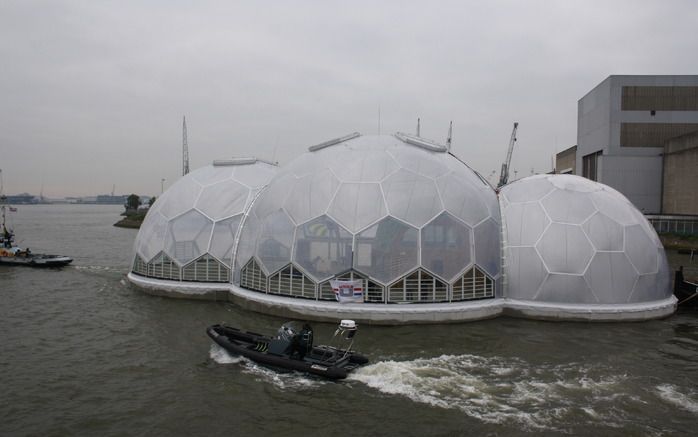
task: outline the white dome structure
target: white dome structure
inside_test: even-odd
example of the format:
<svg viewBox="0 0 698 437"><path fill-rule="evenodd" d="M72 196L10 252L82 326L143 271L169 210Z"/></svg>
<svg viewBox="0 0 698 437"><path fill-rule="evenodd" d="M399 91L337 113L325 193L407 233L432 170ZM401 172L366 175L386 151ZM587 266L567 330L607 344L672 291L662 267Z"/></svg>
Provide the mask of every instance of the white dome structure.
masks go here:
<svg viewBox="0 0 698 437"><path fill-rule="evenodd" d="M252 207L242 229L236 259L242 268L239 284L242 288L274 294L337 302L328 280L337 278L366 280L368 303L425 303L448 302L494 297L496 283L500 275L499 227L499 208L495 190L473 171L446 151L445 147L404 135L388 136L361 136L357 134L320 145L283 167Z"/></svg>
<svg viewBox="0 0 698 437"><path fill-rule="evenodd" d="M651 224L624 196L607 186L577 176L541 174L516 181L496 191L483 178L439 144L407 134L364 136L356 133L317 145L281 168L253 158L216 162L182 178L154 203L136 239L134 261L128 280L156 294L228 300L253 311L288 317L325 320L350 319L380 324L435 323L483 319L505 314L559 320L643 320L667 316L677 308L670 287L670 273L664 250ZM341 303L331 285L334 280L358 281L359 302Z"/></svg>
<svg viewBox="0 0 698 437"><path fill-rule="evenodd" d="M532 315L569 318L581 314L601 319L608 317L617 318L619 313L644 313L658 314L668 311L673 312L675 301L670 289L670 273L663 247L654 230L642 214L622 194L607 186L574 175L539 175L522 179L503 187L500 194L504 233L504 251L505 297L510 300L508 307Z"/></svg>
<svg viewBox="0 0 698 437"><path fill-rule="evenodd" d="M260 189L266 185L276 171L277 166L252 158L243 158L224 161L216 161L181 178L166 191L151 207L139 231L134 244L134 259L133 272L148 278L197 283L229 283L232 261L232 253L242 218Z"/></svg>

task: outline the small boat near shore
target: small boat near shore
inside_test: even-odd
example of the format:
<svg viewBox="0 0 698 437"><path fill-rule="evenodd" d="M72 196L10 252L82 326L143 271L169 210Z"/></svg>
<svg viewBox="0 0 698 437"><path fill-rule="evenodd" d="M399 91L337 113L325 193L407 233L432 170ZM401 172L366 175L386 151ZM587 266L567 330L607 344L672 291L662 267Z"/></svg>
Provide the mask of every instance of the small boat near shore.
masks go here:
<svg viewBox="0 0 698 437"><path fill-rule="evenodd" d="M329 345L313 345L313 331L307 323L299 331L292 321L279 327L276 336L267 336L220 324L210 326L207 330L208 337L231 354L243 356L265 366L280 369L303 372L334 380L343 379L352 371L368 362L367 358L351 350L357 330L357 324L352 320L342 320ZM342 343L348 344L345 348L339 348Z"/></svg>
<svg viewBox="0 0 698 437"><path fill-rule="evenodd" d="M13 210L7 207L5 200L5 196L0 196L0 211L2 218L2 226L0 230L0 265L17 265L35 267L60 267L71 263L73 260L69 257L61 255L35 254L28 248L22 248L15 244L15 236L13 231L7 227L6 218L6 213L7 209Z"/></svg>
<svg viewBox="0 0 698 437"><path fill-rule="evenodd" d="M683 266L681 266L675 273L674 290L674 294L678 300L678 306L698 306L698 284L687 281L684 279L683 270Z"/></svg>

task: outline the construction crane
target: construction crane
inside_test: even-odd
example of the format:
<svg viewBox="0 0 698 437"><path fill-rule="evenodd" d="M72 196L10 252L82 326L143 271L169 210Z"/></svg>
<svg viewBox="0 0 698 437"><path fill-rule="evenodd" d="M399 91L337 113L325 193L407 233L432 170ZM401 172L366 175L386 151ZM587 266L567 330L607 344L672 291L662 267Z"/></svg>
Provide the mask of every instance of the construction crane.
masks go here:
<svg viewBox="0 0 698 437"><path fill-rule="evenodd" d="M189 173L189 156L188 149L187 136L186 119L184 115L183 120L183 176Z"/></svg>
<svg viewBox="0 0 698 437"><path fill-rule="evenodd" d="M500 178L499 182L497 187L499 188L508 183L509 176L509 172L513 149L516 141L516 135L518 126L518 122L514 122L514 124L509 144L505 161L502 165L501 169Z"/></svg>

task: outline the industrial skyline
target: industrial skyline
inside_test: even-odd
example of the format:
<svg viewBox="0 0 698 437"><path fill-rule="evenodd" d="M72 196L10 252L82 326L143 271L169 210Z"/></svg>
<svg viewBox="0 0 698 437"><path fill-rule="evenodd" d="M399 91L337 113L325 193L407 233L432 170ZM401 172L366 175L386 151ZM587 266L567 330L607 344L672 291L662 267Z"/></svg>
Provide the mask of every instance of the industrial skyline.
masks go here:
<svg viewBox="0 0 698 437"><path fill-rule="evenodd" d="M484 176L499 175L514 120L521 124L511 164L512 178L550 170L552 155L576 143L577 100L610 74L689 74L697 72L698 60L685 54L698 52L698 42L690 33L698 21L698 6L689 1L549 2L444 2L428 8L417 2L281 3L271 6L252 3L220 4L201 2L191 6L167 2L103 4L66 1L45 3L14 1L4 3L0 17L0 93L0 150L6 193L42 192L47 197L82 196L110 192L115 183L121 192L158 194L182 176L181 115L189 117L188 135L191 170L217 159L253 155L285 164L314 144L355 131L367 134L413 131L417 118L421 119L421 136L445 143L453 120L452 151Z"/></svg>

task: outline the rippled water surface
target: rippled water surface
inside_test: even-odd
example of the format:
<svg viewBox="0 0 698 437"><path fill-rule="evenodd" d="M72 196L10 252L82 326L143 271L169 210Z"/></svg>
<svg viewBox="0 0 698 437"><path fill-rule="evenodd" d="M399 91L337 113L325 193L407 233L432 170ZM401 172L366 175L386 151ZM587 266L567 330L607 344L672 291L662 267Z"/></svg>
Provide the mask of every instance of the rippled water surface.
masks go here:
<svg viewBox="0 0 698 437"><path fill-rule="evenodd" d="M118 218L119 206L20 206L14 221L19 240L34 251L73 255L74 265L56 271L0 266L0 389L0 435L66 436L71 435L205 435L209 436L300 435L319 432L323 435L418 436L545 434L628 435L693 435L698 418L698 312L685 310L665 320L630 324L551 323L507 318L457 325L404 327L361 326L357 345L372 361L344 382L333 383L292 373L277 373L230 354L211 343L205 333L206 326L221 321L270 334L284 320L243 311L228 303L176 300L145 295L125 281L136 231L111 226ZM315 323L316 339L328 338L335 326Z"/></svg>

